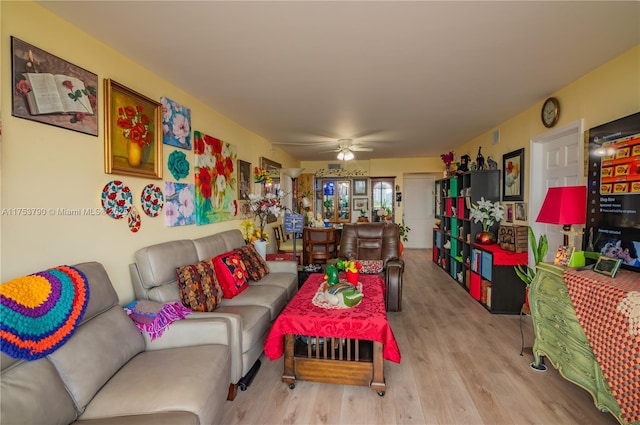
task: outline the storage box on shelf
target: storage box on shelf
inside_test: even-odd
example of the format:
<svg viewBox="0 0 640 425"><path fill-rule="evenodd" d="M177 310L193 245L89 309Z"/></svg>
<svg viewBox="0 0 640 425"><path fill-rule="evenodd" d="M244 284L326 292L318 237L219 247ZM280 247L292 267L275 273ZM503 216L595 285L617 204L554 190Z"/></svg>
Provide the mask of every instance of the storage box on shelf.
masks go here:
<svg viewBox="0 0 640 425"><path fill-rule="evenodd" d="M436 219L440 221L440 225L434 228L434 239L433 260L480 302L493 313L518 313L524 301L524 285L516 276L512 266L504 266L494 263L493 258L494 252L490 249L485 250L479 245L480 251L475 272L472 269L472 256L476 247L473 243L475 235L482 230L482 224L473 222L470 218L471 205L477 204L481 198L495 202L500 200L500 170L484 170L482 171L470 171L460 175L436 181L435 201L436 207ZM485 277L485 284L482 285L482 269L489 278ZM527 264L526 253L524 253L524 263L515 264ZM492 230L496 233L498 226L497 222ZM519 300L517 308L512 305ZM500 249L496 244L495 248Z"/></svg>

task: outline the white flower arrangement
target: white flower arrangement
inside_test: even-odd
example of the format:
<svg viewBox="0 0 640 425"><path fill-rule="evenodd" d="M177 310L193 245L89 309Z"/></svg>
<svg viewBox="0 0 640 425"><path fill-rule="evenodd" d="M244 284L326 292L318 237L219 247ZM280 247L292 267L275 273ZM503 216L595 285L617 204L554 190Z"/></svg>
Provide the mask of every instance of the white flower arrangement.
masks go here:
<svg viewBox="0 0 640 425"><path fill-rule="evenodd" d="M472 205L472 209L470 217L476 223L481 222L483 227L483 232L488 232L491 226L496 222L500 222L504 216L504 208L497 200L494 204L489 200L485 200L483 196L477 205Z"/></svg>

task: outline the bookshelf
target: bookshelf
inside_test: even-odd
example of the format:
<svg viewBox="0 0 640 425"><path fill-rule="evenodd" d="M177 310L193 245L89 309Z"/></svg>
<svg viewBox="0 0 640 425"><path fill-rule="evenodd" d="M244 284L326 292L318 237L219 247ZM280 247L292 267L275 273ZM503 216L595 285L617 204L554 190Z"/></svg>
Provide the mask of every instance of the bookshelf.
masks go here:
<svg viewBox="0 0 640 425"><path fill-rule="evenodd" d="M484 170L482 171L470 171L460 175L437 180L435 184L435 198L436 218L441 224L433 229L434 235L433 261L445 271L473 297L492 313L519 313L525 298L525 284L516 276L513 265L527 263L527 254L502 250L498 245L474 245L474 236L483 229L481 223L475 223L470 218L471 204L476 204L482 198L495 202L500 200L500 170ZM498 222L491 230L497 234Z"/></svg>

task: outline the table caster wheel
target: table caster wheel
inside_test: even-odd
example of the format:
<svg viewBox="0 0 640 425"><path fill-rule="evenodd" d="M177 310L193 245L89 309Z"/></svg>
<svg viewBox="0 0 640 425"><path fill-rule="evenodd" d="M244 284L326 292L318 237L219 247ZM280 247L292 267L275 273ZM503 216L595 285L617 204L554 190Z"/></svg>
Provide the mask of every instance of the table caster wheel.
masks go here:
<svg viewBox="0 0 640 425"><path fill-rule="evenodd" d="M295 387L295 383L291 383L290 385L289 383L289 389L293 390Z"/></svg>
<svg viewBox="0 0 640 425"><path fill-rule="evenodd" d="M377 394L381 397L383 397L385 395L385 391L378 391Z"/></svg>
<svg viewBox="0 0 640 425"><path fill-rule="evenodd" d="M239 389L242 391L246 391L248 387L247 386L246 384L242 383L239 384Z"/></svg>

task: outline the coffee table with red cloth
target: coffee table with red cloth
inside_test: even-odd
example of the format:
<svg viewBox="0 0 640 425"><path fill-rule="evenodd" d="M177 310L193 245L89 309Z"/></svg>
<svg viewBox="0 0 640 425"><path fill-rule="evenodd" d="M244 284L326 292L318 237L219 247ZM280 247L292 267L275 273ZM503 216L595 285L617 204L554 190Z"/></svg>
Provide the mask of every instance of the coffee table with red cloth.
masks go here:
<svg viewBox="0 0 640 425"><path fill-rule="evenodd" d="M378 275L359 275L364 298L356 307L341 309L329 309L316 306L312 301L318 289L324 282L324 274L312 274L275 321L265 341L264 347L265 355L273 361L285 354L283 380L293 388L297 379L310 381L369 386L383 396L386 388L384 377L384 359L398 363L401 359L399 348L387 319L384 302L384 282Z"/></svg>

